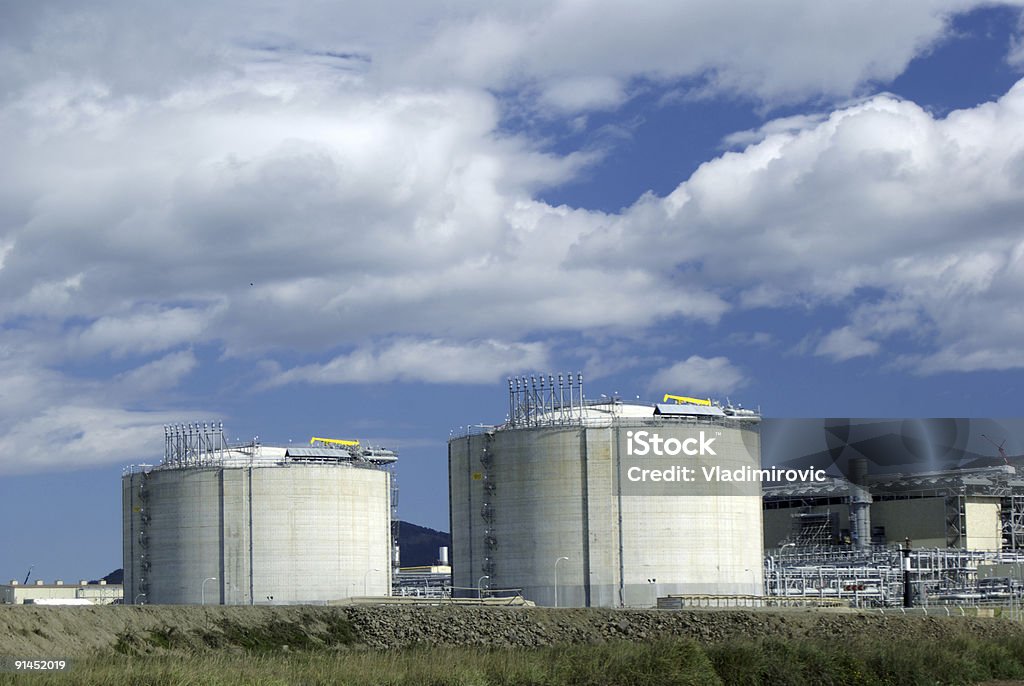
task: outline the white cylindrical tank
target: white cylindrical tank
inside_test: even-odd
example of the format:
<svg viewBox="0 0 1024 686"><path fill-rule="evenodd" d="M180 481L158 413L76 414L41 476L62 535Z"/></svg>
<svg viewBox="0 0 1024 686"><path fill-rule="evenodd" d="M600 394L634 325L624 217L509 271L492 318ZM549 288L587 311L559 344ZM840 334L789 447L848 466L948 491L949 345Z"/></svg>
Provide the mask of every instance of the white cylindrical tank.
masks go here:
<svg viewBox="0 0 1024 686"><path fill-rule="evenodd" d="M658 416L652 407L635 405L602 415L595 412L562 426L505 427L452 439L449 444L453 585L469 596L488 589L521 589L525 597L541 605L613 607L654 605L657 597L670 594L761 595L763 586L761 482L723 482L701 478L699 470L692 483L638 481L644 468L664 472L674 466L700 470L706 467L743 475L760 468L760 440L757 422L721 416ZM707 448L705 455L640 455L640 439L656 435L669 450Z"/></svg>
<svg viewBox="0 0 1024 686"><path fill-rule="evenodd" d="M388 595L391 583L391 518L390 475L387 470L350 461L324 462L289 460L281 448L278 454L248 464L230 460L208 466L168 466L126 473L123 479L124 590L126 603L184 604L240 604L317 602L364 595Z"/></svg>

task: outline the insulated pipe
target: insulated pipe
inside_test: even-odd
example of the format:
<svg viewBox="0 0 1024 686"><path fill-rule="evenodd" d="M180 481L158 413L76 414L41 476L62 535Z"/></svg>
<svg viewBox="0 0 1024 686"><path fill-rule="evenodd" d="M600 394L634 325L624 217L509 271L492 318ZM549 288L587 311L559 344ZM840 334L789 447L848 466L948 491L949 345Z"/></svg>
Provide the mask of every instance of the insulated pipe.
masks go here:
<svg viewBox="0 0 1024 686"><path fill-rule="evenodd" d="M867 485L867 458L861 457L850 460L851 472L849 486L849 504L850 526L854 546L861 549L867 549L871 547L871 538L870 507L873 500Z"/></svg>

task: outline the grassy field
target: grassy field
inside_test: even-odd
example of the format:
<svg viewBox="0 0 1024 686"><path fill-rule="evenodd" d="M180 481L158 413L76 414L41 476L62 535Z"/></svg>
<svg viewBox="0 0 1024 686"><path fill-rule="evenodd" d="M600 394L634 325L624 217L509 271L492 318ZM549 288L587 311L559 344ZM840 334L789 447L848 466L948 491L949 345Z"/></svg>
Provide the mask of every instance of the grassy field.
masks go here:
<svg viewBox="0 0 1024 686"><path fill-rule="evenodd" d="M1024 640L1013 638L995 640L959 639L953 642L923 641L896 644L866 637L852 642L791 640L732 641L703 646L686 639L669 639L646 643L621 642L530 649L422 648L383 651L352 649L340 644L331 648L285 648L266 635L253 638L249 647L198 649L175 645L175 638L156 631L142 645L136 641L121 644L116 652L77 659L69 673L34 676L2 674L0 684L124 684L185 685L250 684L453 685L528 684L566 686L589 684L615 686L674 684L686 685L729 684L780 686L846 684L976 684L995 679L1024 679Z"/></svg>
<svg viewBox="0 0 1024 686"><path fill-rule="evenodd" d="M0 674L0 684L209 685L223 684L482 685L496 684L577 685L735 684L771 686L849 684L980 684L997 680L1024 680L1024 626L1007 620L821 612L575 610L443 607L197 607L183 606L35 608L31 606L0 606L0 656L72 658L70 672L44 675Z"/></svg>

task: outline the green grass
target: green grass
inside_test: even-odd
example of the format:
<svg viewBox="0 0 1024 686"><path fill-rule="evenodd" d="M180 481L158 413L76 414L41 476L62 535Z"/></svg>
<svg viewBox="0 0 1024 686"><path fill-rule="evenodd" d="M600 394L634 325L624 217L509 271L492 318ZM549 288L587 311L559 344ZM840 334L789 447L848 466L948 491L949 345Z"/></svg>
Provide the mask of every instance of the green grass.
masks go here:
<svg viewBox="0 0 1024 686"><path fill-rule="evenodd" d="M221 651L205 651L181 654L172 652L149 655L114 655L76 661L69 673L32 677L1 675L0 683L30 682L52 684L144 684L178 686L233 684L319 684L419 686L461 686L531 684L556 686L593 685L622 686L668 684L699 686L720 684L705 654L691 641L677 641L648 644L615 643L596 646L570 646L534 650L434 649L422 648L397 651L355 651L351 650L283 651L276 654Z"/></svg>
<svg viewBox="0 0 1024 686"><path fill-rule="evenodd" d="M352 636L342 627L320 627L313 633L317 640L304 643L296 638L294 626L269 625L256 632L222 625L208 635L216 637L214 649L195 646L195 639L169 628L149 633L144 639L125 640L122 651L76 660L70 673L30 677L0 674L0 683L81 684L196 686L227 684L338 684L354 686L498 686L526 684L541 686L628 686L741 684L745 686L800 686L918 684L976 684L989 679L1024 679L1024 638L1008 638L984 641L965 636L951 641L887 642L865 636L852 641L743 640L704 645L685 639L559 646L535 649L431 648L379 651L346 647ZM337 639L332 646L324 637L333 635Z"/></svg>
<svg viewBox="0 0 1024 686"><path fill-rule="evenodd" d="M866 636L849 642L805 641L734 641L706 647L705 651L723 683L756 686L902 685L975 684L992 679L1024 679L1024 639L1010 638L984 641L966 637L948 641L887 642Z"/></svg>

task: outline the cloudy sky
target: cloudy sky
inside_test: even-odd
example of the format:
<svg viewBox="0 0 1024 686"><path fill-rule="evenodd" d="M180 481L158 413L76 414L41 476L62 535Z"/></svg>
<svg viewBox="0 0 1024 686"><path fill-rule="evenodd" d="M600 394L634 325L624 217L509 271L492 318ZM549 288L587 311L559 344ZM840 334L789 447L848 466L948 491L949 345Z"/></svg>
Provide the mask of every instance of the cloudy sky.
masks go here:
<svg viewBox="0 0 1024 686"><path fill-rule="evenodd" d="M590 393L652 399L665 392L707 394L757 406L770 416L1014 416L1024 371L1024 35L1021 3L947 0L600 2L301 2L105 2L0 0L0 517L15 524L0 547L0 576L93 577L120 566L119 474L124 465L159 460L164 422L222 419L231 438L302 442L312 435L357 437L399 448L402 518L447 530L445 439L453 428L505 418L507 374L582 370Z"/></svg>

